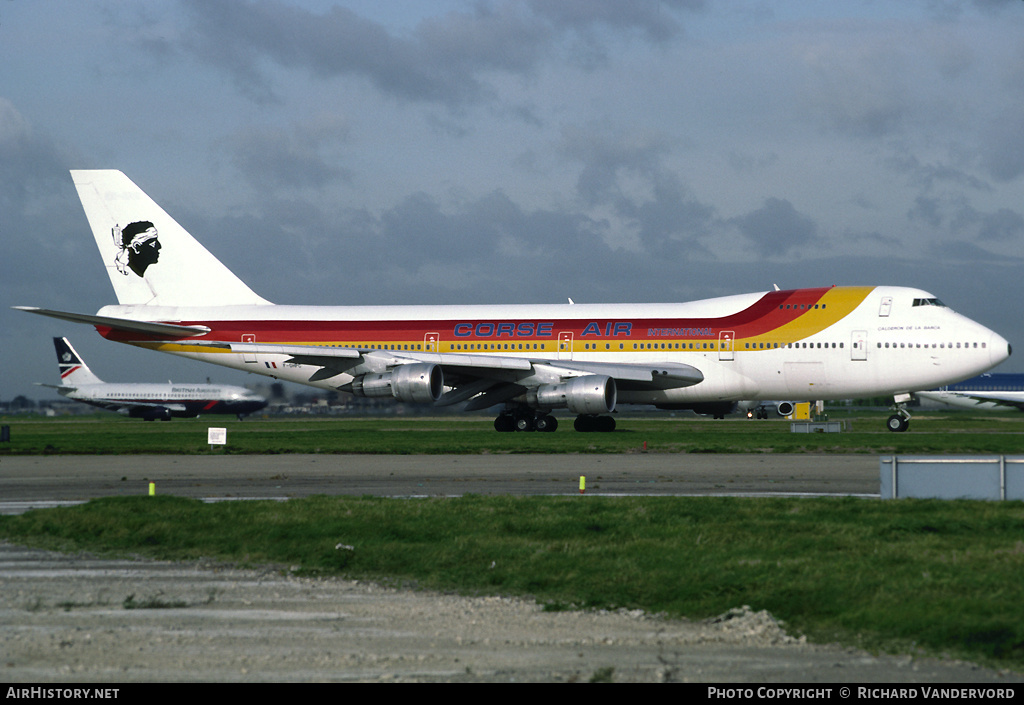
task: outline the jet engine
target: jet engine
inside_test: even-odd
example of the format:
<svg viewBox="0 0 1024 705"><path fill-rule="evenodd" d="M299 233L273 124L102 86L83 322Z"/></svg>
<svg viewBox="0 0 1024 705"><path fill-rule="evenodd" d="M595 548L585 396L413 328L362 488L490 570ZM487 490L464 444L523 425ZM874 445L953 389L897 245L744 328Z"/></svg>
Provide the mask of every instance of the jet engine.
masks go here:
<svg viewBox="0 0 1024 705"><path fill-rule="evenodd" d="M564 383L539 386L528 394L529 405L544 408L567 408L575 414L600 414L613 412L617 398L617 389L613 378L602 375L588 375L573 378Z"/></svg>
<svg viewBox="0 0 1024 705"><path fill-rule="evenodd" d="M159 420L164 421L170 421L172 417L171 411L164 407L135 407L126 412L129 417L141 418L147 421ZM125 413L125 410L119 410L119 413Z"/></svg>
<svg viewBox="0 0 1024 705"><path fill-rule="evenodd" d="M789 401L779 401L776 405L776 411L779 416L788 416L794 413L795 407L794 403Z"/></svg>
<svg viewBox="0 0 1024 705"><path fill-rule="evenodd" d="M794 413L795 407L794 402L788 401L747 401L737 403L741 409L746 409L747 418L767 419L773 410L778 416L785 417L789 416Z"/></svg>
<svg viewBox="0 0 1024 705"><path fill-rule="evenodd" d="M351 384L351 391L354 395L368 397L382 397L391 396L403 402L432 403L439 399L443 390L443 374L440 367L431 363L414 363L406 365L400 365L385 373L375 373L363 375L354 379Z"/></svg>

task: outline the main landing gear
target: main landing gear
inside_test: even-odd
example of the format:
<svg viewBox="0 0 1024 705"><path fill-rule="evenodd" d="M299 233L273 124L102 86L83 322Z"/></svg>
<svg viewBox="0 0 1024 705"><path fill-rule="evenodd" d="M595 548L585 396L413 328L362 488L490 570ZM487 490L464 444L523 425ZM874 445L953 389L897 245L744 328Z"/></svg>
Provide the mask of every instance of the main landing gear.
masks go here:
<svg viewBox="0 0 1024 705"><path fill-rule="evenodd" d="M504 432L524 431L553 432L558 428L558 421L554 416L542 411L538 411L528 408L517 408L503 411L494 421L495 431ZM574 427L577 432L610 432L615 430L616 424L615 419L610 416L586 415L578 415L574 422Z"/></svg>
<svg viewBox="0 0 1024 705"><path fill-rule="evenodd" d="M541 412L536 412L530 409L516 409L503 411L494 421L494 427L496 431L502 432L529 431L554 432L558 426L557 420L554 416Z"/></svg>
<svg viewBox="0 0 1024 705"><path fill-rule="evenodd" d="M574 422L574 427L577 432L611 432L615 430L616 422L614 418L610 416L584 415L578 415Z"/></svg>
<svg viewBox="0 0 1024 705"><path fill-rule="evenodd" d="M904 432L908 429L911 416L904 405L911 399L910 394L896 394L894 398L893 414L887 419L887 428L893 432Z"/></svg>

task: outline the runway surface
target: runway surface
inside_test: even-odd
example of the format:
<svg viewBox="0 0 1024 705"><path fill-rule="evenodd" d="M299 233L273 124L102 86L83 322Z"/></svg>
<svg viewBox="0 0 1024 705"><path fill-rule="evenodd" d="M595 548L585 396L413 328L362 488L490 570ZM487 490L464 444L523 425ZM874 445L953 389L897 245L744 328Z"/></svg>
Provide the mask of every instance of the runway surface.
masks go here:
<svg viewBox="0 0 1024 705"><path fill-rule="evenodd" d="M286 499L317 494L396 497L480 495L578 495L581 475L586 478L585 490L588 495L879 495L879 457L873 455L683 454L634 454L616 455L237 455L41 456L0 458L0 513L18 513L30 508L85 501L98 497L146 494L152 482L156 493L212 500L267 498Z"/></svg>

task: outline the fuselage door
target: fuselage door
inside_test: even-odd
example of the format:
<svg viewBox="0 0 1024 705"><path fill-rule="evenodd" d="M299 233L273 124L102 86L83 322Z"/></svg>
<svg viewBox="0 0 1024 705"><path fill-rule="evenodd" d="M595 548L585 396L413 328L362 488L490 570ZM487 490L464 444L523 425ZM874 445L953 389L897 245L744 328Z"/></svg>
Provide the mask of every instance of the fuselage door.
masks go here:
<svg viewBox="0 0 1024 705"><path fill-rule="evenodd" d="M891 296L884 296L881 300L879 312L879 317L888 317L890 313L893 300Z"/></svg>
<svg viewBox="0 0 1024 705"><path fill-rule="evenodd" d="M734 359L734 347L735 331L720 331L719 336L719 359L722 361L730 361Z"/></svg>
<svg viewBox="0 0 1024 705"><path fill-rule="evenodd" d="M560 332L558 335L558 359L565 360L572 360L573 332L569 331L567 332Z"/></svg>
<svg viewBox="0 0 1024 705"><path fill-rule="evenodd" d="M427 332L424 337L424 350L427 352L439 352L439 347L440 337L438 332Z"/></svg>
<svg viewBox="0 0 1024 705"><path fill-rule="evenodd" d="M243 363L253 363L257 362L255 354L245 350L242 354ZM241 337L241 342L246 343L255 343L256 339L255 334L243 334Z"/></svg>
<svg viewBox="0 0 1024 705"><path fill-rule="evenodd" d="M867 360L867 331L860 330L852 332L851 345L851 360Z"/></svg>

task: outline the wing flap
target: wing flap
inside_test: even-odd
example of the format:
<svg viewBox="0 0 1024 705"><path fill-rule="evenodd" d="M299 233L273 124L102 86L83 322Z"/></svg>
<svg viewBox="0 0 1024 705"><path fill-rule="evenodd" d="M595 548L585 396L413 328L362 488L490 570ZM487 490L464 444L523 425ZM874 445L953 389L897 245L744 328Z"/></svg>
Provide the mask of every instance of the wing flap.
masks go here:
<svg viewBox="0 0 1024 705"><path fill-rule="evenodd" d="M690 365L672 362L626 363L609 363L574 361L559 361L549 363L553 369L563 368L571 371L577 375L581 373L606 375L631 388L671 389L696 385L703 381L704 377L700 370Z"/></svg>

